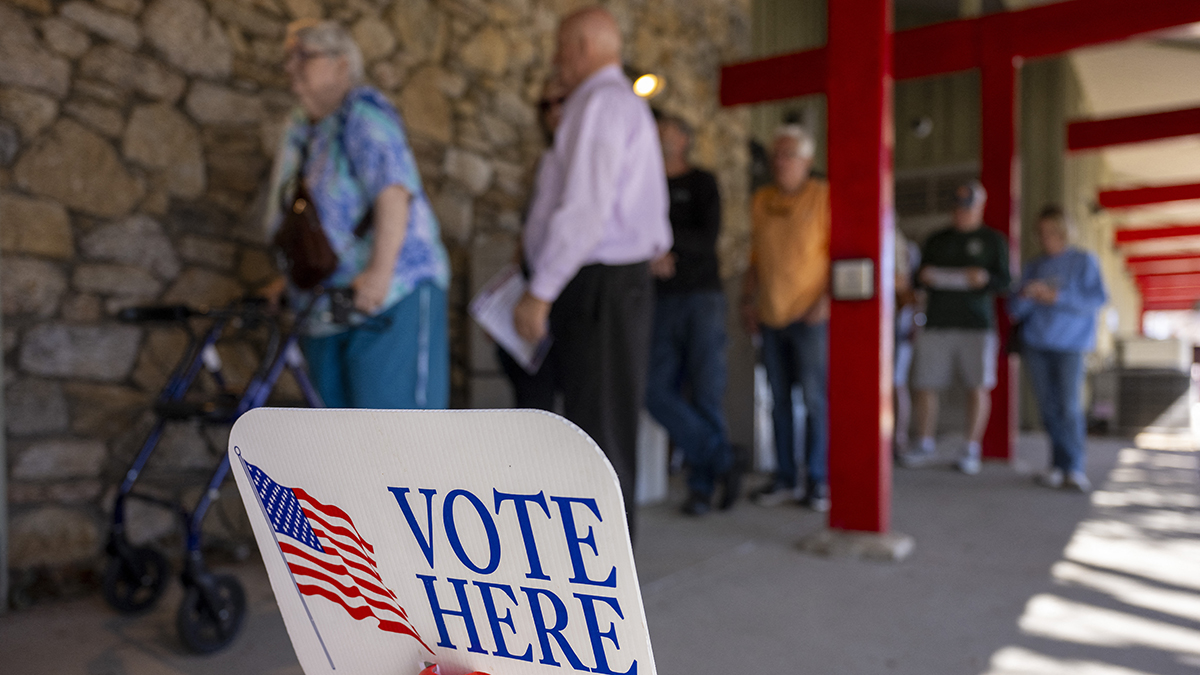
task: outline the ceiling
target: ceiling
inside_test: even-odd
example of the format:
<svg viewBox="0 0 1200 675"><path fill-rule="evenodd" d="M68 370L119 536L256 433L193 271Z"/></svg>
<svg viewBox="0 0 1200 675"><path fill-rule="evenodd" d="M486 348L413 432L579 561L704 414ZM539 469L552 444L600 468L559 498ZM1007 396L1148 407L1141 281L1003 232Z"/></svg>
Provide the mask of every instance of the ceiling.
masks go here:
<svg viewBox="0 0 1200 675"><path fill-rule="evenodd" d="M1134 41L1075 51L1070 57L1082 88L1086 108L1092 118L1119 117L1171 110L1200 107L1200 50L1196 47L1200 31L1194 25L1155 40ZM1200 135L1139 144L1113 147L1099 151L1104 163L1106 189L1115 189L1200 182ZM1129 209L1113 210L1109 212L1119 228L1138 228L1200 223L1200 199ZM1121 247L1126 256L1200 254L1200 237L1173 237L1142 241ZM1195 294L1200 300L1200 288Z"/></svg>

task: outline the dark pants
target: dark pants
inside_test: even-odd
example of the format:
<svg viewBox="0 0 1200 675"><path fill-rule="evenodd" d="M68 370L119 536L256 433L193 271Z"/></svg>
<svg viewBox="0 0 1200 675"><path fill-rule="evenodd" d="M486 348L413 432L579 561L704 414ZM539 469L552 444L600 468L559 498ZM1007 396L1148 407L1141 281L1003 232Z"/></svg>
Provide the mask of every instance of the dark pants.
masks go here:
<svg viewBox="0 0 1200 675"><path fill-rule="evenodd" d="M723 401L726 382L725 329L725 296L720 290L699 292L658 294L656 301L646 408L668 432L672 440L683 450L689 466L688 487L692 493L708 497L713 493L715 479L733 466L733 452L728 442L723 409ZM684 395L684 384L690 391L690 397Z"/></svg>
<svg viewBox="0 0 1200 675"><path fill-rule="evenodd" d="M565 417L577 425L595 441L607 456L619 479L632 539L635 527L635 500L638 422L644 399L654 297L648 263L639 263L625 266L589 265L579 271L554 302L550 317L550 329L555 342L557 373L563 392Z"/></svg>
<svg viewBox="0 0 1200 675"><path fill-rule="evenodd" d="M828 357L828 322L812 325L798 321L779 330L762 326L762 359L770 384L773 400L773 426L777 458L776 485L792 489L798 484L792 398L792 387L797 384L801 386L806 412L805 435L806 481L809 486L826 483L827 477L828 408L827 401Z"/></svg>
<svg viewBox="0 0 1200 675"><path fill-rule="evenodd" d="M1080 392L1084 373L1084 355L1079 352L1061 352L1026 347L1021 354L1026 367L1038 406L1043 425L1052 442L1052 466L1065 472L1083 471L1085 467L1086 432Z"/></svg>
<svg viewBox="0 0 1200 675"><path fill-rule="evenodd" d="M497 358L513 389L515 407L523 409L535 409L553 412L556 392L559 387L556 372L556 351L552 344L538 371L532 374L528 372L499 345L496 349Z"/></svg>

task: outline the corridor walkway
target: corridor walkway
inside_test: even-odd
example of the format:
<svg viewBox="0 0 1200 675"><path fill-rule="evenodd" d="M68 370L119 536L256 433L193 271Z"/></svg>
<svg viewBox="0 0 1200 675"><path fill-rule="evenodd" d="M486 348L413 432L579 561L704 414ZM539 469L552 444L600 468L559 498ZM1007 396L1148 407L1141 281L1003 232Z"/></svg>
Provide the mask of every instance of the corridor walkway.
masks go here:
<svg viewBox="0 0 1200 675"><path fill-rule="evenodd" d="M1091 497L1034 487L1028 476L1045 462L1045 440L1026 436L1014 466L986 465L980 477L968 478L941 467L896 471L894 529L917 537L915 554L899 565L814 558L795 550L796 539L821 527L822 517L792 508L761 509L744 503L732 512L691 521L666 505L646 510L637 559L659 673L663 675L724 675L737 672L766 673L952 675L1116 675L1197 673L1200 666L1200 453L1169 439L1144 439L1143 448L1110 439L1092 439L1090 473L1098 488ZM173 632L177 588L148 616L130 619L115 616L97 597L40 606L0 618L0 670L17 675L120 675L236 673L300 674L263 572L253 563L235 569L248 588L252 608L243 633L229 650L212 657L185 656Z"/></svg>

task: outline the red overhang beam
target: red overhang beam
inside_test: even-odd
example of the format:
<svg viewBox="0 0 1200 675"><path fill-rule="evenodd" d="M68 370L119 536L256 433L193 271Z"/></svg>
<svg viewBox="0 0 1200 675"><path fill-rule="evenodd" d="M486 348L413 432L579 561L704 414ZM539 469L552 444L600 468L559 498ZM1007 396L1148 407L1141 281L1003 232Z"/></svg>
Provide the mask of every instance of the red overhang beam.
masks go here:
<svg viewBox="0 0 1200 675"><path fill-rule="evenodd" d="M1185 302L1195 305L1200 299L1200 289L1191 288L1189 289L1165 290L1152 290L1142 291L1142 298L1143 304L1148 303Z"/></svg>
<svg viewBox="0 0 1200 675"><path fill-rule="evenodd" d="M894 75L897 80L910 79L970 70L981 66L982 61L978 46L980 37L980 19L962 19L897 32L894 37Z"/></svg>
<svg viewBox="0 0 1200 675"><path fill-rule="evenodd" d="M1200 108L1187 109L1126 117L1076 121L1068 124L1067 137L1068 150L1075 151L1094 149L1118 145L1144 142L1200 134Z"/></svg>
<svg viewBox="0 0 1200 675"><path fill-rule="evenodd" d="M1129 228L1115 230L1115 245L1121 245L1154 240L1184 237L1200 237L1200 225L1166 225L1166 226L1146 228Z"/></svg>
<svg viewBox="0 0 1200 675"><path fill-rule="evenodd" d="M826 49L822 48L777 56L755 61L726 65L721 70L720 95L721 105L726 106L786 99L815 94L825 93L827 83L827 62ZM788 73L788 77L781 77L779 73Z"/></svg>
<svg viewBox="0 0 1200 675"><path fill-rule="evenodd" d="M1160 301L1154 300L1144 300L1142 304L1142 311L1168 311L1195 310L1197 304L1195 300L1164 300Z"/></svg>
<svg viewBox="0 0 1200 675"><path fill-rule="evenodd" d="M1156 32L1200 21L1200 2L1173 0L1069 0L1022 10L992 15L1007 22L1015 55L1027 58L1050 56L1089 46L1125 40L1135 36Z"/></svg>
<svg viewBox="0 0 1200 675"><path fill-rule="evenodd" d="M1081 47L1124 40L1136 36L1200 22L1200 2L1173 0L1068 0L1061 2L1024 9L941 23L899 32L894 35L894 77L899 80L931 76L968 70L983 66L983 44L1005 44L1010 52L1007 56L1027 58L1055 55ZM827 75L824 47L811 50L729 65L722 67L720 90L721 103L726 106L770 101L824 92Z"/></svg>
<svg viewBox="0 0 1200 675"><path fill-rule="evenodd" d="M1163 263L1179 261L1191 261L1195 260L1200 261L1200 253L1188 253L1184 254L1152 255L1132 256L1126 257L1126 263L1130 265L1137 265L1149 263Z"/></svg>
<svg viewBox="0 0 1200 675"><path fill-rule="evenodd" d="M1200 183L1144 187L1127 189L1101 191L1098 196L1100 206L1111 209L1127 208L1152 205L1170 202L1200 199Z"/></svg>
<svg viewBox="0 0 1200 675"><path fill-rule="evenodd" d="M1126 259L1126 266L1130 273L1137 277L1143 277L1161 275L1171 275L1200 273L1200 253L1152 256L1131 256Z"/></svg>
<svg viewBox="0 0 1200 675"><path fill-rule="evenodd" d="M1143 297L1142 304L1143 311L1154 309L1194 309L1197 305L1200 298L1195 294L1186 294L1188 295L1170 296L1153 296Z"/></svg>
<svg viewBox="0 0 1200 675"><path fill-rule="evenodd" d="M1190 274L1136 276L1136 283L1143 292L1157 292L1174 293L1188 291L1200 296L1200 273L1192 273Z"/></svg>

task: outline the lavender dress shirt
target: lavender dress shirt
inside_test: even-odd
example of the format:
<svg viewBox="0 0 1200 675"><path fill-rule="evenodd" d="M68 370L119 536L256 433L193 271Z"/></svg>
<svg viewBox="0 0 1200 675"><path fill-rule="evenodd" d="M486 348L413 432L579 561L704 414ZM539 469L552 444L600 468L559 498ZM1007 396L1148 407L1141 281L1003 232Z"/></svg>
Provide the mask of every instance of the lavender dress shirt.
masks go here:
<svg viewBox="0 0 1200 675"><path fill-rule="evenodd" d="M633 93L631 84L616 64L596 72L568 96L553 147L544 155L538 171L534 201L528 215L523 242L525 256L531 267L530 292L535 297L552 303L582 266L591 264L624 265L650 260L670 250L672 243L667 185L657 128L647 103Z"/></svg>

